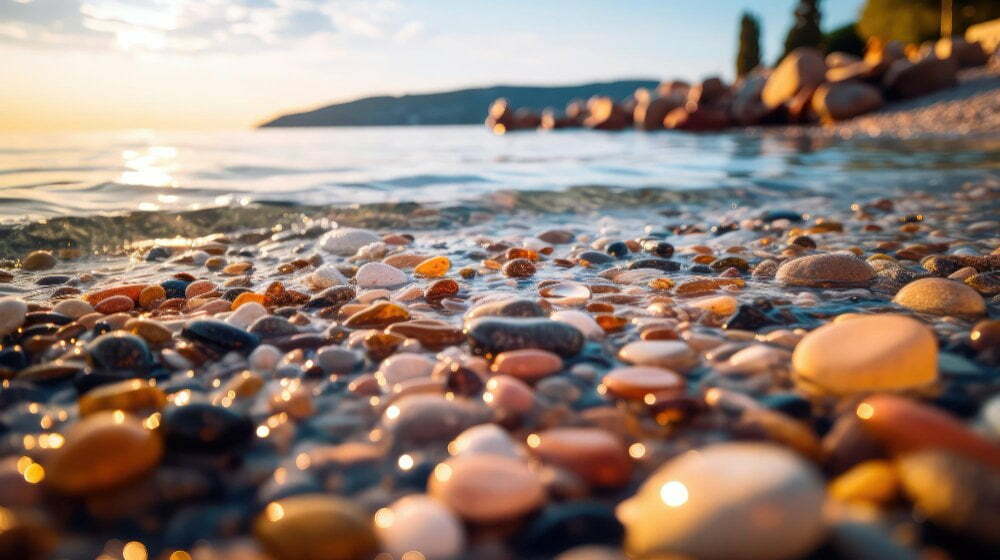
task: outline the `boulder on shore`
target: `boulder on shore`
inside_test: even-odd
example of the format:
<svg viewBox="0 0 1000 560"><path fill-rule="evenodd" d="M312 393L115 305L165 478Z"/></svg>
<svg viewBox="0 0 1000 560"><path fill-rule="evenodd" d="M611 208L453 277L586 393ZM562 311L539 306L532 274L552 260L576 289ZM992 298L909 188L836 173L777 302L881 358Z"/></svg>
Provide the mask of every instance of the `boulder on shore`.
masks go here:
<svg viewBox="0 0 1000 560"><path fill-rule="evenodd" d="M633 119L636 126L643 130L657 130L663 128L663 120L669 112L684 105L685 97L680 95L674 94L666 96L657 96L645 88L640 88L635 94L636 106L633 113Z"/></svg>
<svg viewBox="0 0 1000 560"><path fill-rule="evenodd" d="M734 92L730 106L730 113L734 121L741 126L748 126L758 124L772 112L762 101L761 94L768 78L767 71L757 69L753 71L734 86Z"/></svg>
<svg viewBox="0 0 1000 560"><path fill-rule="evenodd" d="M732 124L727 111L723 109L704 107L694 107L690 106L675 109L666 116L663 122L665 128L690 131L714 131L723 129Z"/></svg>
<svg viewBox="0 0 1000 560"><path fill-rule="evenodd" d="M894 99L903 99L921 96L939 90L955 86L958 82L957 77L958 65L951 59L926 58L917 62L912 62L908 60L898 60L891 65L882 80L882 85L887 97Z"/></svg>
<svg viewBox="0 0 1000 560"><path fill-rule="evenodd" d="M883 104L883 100L880 90L872 85L856 81L845 81L833 83L825 83L818 88L812 98L812 109L824 123L831 123L836 121L843 120L875 110Z"/></svg>
<svg viewBox="0 0 1000 560"><path fill-rule="evenodd" d="M598 130L622 130L630 124L631 119L622 107L615 103L610 97L600 96L595 96L588 101L587 106L588 115L584 122L586 127Z"/></svg>
<svg viewBox="0 0 1000 560"><path fill-rule="evenodd" d="M826 65L822 53L816 49L807 47L801 47L794 50L781 61L768 78L761 94L762 102L770 109L775 109L791 101L797 97L803 97L802 92L813 90L825 81Z"/></svg>

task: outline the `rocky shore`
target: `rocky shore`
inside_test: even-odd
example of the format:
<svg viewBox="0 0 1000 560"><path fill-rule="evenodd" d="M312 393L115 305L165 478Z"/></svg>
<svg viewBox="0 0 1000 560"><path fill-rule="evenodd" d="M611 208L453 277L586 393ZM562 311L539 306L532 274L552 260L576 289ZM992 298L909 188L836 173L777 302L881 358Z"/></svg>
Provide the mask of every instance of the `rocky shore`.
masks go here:
<svg viewBox="0 0 1000 560"><path fill-rule="evenodd" d="M694 131L742 130L754 134L774 131L778 134L857 138L995 135L1000 119L1000 66L977 44L953 37L918 47L897 42L870 42L864 58L836 52L825 56L815 49L799 48L788 55L773 69L759 68L729 85L716 76L692 85L681 81L664 82L652 91L640 87L633 96L620 101L602 96L570 103L561 115L551 110L540 115L510 107L502 98L492 104L485 124L496 133L525 129L583 127L599 130L620 130L633 127L646 131L668 129Z"/></svg>
<svg viewBox="0 0 1000 560"><path fill-rule="evenodd" d="M732 559L982 557L1000 552L1000 375L1000 189L988 180L926 195L915 191L825 206L807 198L767 205L655 203L622 214L604 208L540 220L536 213L482 216L466 224L422 229L344 227L328 222L280 231L250 230L137 246L124 257L30 251L0 272L0 456L0 558L322 560L510 559L613 560L676 557Z"/></svg>

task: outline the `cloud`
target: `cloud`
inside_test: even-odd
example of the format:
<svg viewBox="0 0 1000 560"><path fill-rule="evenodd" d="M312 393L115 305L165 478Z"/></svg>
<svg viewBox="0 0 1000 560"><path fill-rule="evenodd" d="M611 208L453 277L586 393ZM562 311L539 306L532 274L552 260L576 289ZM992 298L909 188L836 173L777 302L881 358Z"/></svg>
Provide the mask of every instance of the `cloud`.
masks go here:
<svg viewBox="0 0 1000 560"><path fill-rule="evenodd" d="M13 0L0 0L0 41L38 47L91 48L197 53L235 52L265 48L292 48L308 38L312 44L317 37L333 39L339 35L354 36L372 40L386 39L397 4L389 0ZM403 26L403 37L414 36L420 30Z"/></svg>
<svg viewBox="0 0 1000 560"><path fill-rule="evenodd" d="M393 39L398 43L407 43L423 35L425 28L424 22L418 21L409 21L399 28L393 36Z"/></svg>

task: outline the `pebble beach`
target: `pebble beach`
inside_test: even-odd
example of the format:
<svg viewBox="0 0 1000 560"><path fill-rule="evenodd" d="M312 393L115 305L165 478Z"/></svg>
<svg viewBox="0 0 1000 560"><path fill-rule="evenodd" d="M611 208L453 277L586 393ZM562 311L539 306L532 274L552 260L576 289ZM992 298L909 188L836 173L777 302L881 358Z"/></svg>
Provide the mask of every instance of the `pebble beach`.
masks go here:
<svg viewBox="0 0 1000 560"><path fill-rule="evenodd" d="M731 196L689 203L648 198L637 208L544 212L476 212L452 224L368 226L307 218L290 228L245 228L137 243L103 253L78 249L26 250L0 264L0 436L0 558L363 560L531 559L590 560L685 558L721 559L986 558L1000 549L1000 182L982 178L928 191L891 190L842 198L772 197L763 204Z"/></svg>

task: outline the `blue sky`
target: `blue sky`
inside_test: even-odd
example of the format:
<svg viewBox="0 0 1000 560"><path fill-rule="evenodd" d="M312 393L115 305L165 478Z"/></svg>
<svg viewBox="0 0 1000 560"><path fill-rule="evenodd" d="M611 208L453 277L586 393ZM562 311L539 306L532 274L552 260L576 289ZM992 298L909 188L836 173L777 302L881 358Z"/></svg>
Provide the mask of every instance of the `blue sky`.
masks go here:
<svg viewBox="0 0 1000 560"><path fill-rule="evenodd" d="M5 85L0 95L0 128L220 128L248 126L274 113L377 93L400 93L499 83L552 84L631 77L695 79L715 73L731 78L739 15L744 9L756 13L762 21L764 59L773 61L791 22L795 0L635 0L631 1L411 0L0 0L0 77ZM855 19L864 0L827 0L821 3L826 30Z"/></svg>

